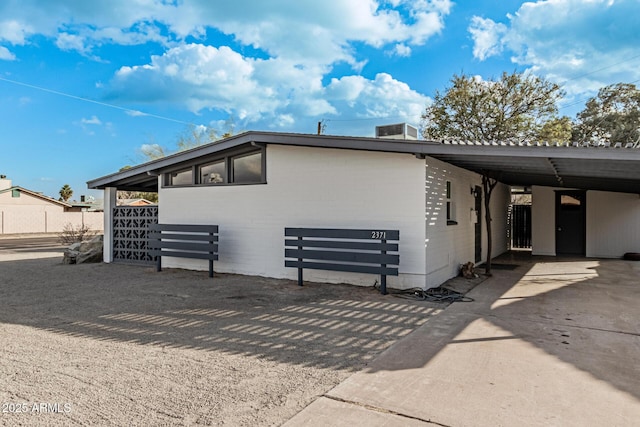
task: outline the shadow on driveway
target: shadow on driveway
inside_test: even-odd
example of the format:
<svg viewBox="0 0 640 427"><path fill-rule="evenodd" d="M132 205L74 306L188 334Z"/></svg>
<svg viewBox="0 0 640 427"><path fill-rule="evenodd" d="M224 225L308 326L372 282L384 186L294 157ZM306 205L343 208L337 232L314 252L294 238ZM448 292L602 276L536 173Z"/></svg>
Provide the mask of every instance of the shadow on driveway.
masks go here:
<svg viewBox="0 0 640 427"><path fill-rule="evenodd" d="M368 408L369 412L395 414L387 419L388 425L401 425L408 420L460 426L527 425L633 425L640 417L640 365L636 362L640 349L640 264L628 261L606 260L539 258L535 257L513 270L499 270L468 294L476 300L471 303L453 305L383 353L364 370L353 375L295 417L287 425L321 425L332 411L343 411L345 424L365 419L362 408Z"/></svg>
<svg viewBox="0 0 640 427"><path fill-rule="evenodd" d="M4 296L0 300L0 322L25 325L64 335L171 348L181 348L222 351L227 353L251 355L276 361L326 368L356 370L395 341L411 332L441 310L445 305L382 296L375 289L341 285L308 284L300 288L293 281L224 274L209 279L206 273L171 269L158 273L154 268L113 264L61 265L60 257L0 262L0 274Z"/></svg>

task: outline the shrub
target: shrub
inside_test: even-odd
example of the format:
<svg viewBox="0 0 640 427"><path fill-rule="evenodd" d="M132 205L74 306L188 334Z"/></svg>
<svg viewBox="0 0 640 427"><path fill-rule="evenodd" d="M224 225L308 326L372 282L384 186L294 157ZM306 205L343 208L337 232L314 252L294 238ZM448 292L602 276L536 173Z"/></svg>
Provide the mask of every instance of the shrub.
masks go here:
<svg viewBox="0 0 640 427"><path fill-rule="evenodd" d="M64 224L63 230L58 236L59 242L64 245L70 245L77 242L81 242L92 237L96 234L94 230L93 232L88 226L84 224L76 226L70 223Z"/></svg>

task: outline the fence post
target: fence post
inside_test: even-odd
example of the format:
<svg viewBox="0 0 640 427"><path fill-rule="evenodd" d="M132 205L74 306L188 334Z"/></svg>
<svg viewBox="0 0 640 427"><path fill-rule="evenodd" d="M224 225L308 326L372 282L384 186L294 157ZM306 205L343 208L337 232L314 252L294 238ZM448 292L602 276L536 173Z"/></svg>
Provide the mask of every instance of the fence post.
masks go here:
<svg viewBox="0 0 640 427"><path fill-rule="evenodd" d="M387 286L386 279L386 274L383 273L381 276L381 287L380 291L382 295L386 295L387 293L386 284ZM384 249L381 250L382 255L384 255L388 252ZM381 239L381 244L386 244L386 239ZM386 268L386 264L382 263L382 268Z"/></svg>
<svg viewBox="0 0 640 427"><path fill-rule="evenodd" d="M303 270L300 266L298 269L298 284L299 286L303 286ZM303 249L302 242L303 239L302 236L298 236L298 250L300 251ZM301 263L303 260L303 258L298 258L298 262Z"/></svg>

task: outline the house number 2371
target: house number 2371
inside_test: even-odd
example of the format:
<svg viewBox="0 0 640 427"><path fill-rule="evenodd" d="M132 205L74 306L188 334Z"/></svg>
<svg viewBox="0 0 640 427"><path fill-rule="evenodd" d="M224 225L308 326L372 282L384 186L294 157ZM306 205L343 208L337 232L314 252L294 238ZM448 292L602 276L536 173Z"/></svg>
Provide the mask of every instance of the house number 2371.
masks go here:
<svg viewBox="0 0 640 427"><path fill-rule="evenodd" d="M384 231L371 231L371 238L374 239L386 239L386 232Z"/></svg>

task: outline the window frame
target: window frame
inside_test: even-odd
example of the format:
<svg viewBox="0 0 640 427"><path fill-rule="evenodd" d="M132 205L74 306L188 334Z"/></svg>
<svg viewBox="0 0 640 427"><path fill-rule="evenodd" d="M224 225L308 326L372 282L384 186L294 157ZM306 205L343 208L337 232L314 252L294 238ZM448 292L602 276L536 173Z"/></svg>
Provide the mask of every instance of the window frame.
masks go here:
<svg viewBox="0 0 640 427"><path fill-rule="evenodd" d="M265 180L264 173L265 168L264 157L263 152L260 150L256 151L228 156L228 168L227 175L230 180L232 180L235 185L247 185L259 183L263 182ZM240 182L236 182L235 177L235 167L234 160L254 155L259 153L261 156L260 160L261 164L261 176L259 181Z"/></svg>
<svg viewBox="0 0 640 427"><path fill-rule="evenodd" d="M185 163L162 172L163 177L162 184L162 188L199 187L207 187L266 184L266 146L253 146L230 150L201 158L195 159L185 165ZM261 162L261 176L259 181L238 183L233 181L233 159L247 156L256 154L260 154ZM223 182L217 183L206 183L201 182L201 167L222 161L225 168ZM181 184L175 185L171 184L171 174L181 171L185 171L191 167L192 175L192 179L190 184Z"/></svg>
<svg viewBox="0 0 640 427"><path fill-rule="evenodd" d="M163 185L167 187L182 187L186 186L193 185L194 179L194 172L193 167L182 167L170 171L164 174ZM188 171L190 170L191 174L191 184L173 184L173 179L172 174L177 174Z"/></svg>
<svg viewBox="0 0 640 427"><path fill-rule="evenodd" d="M196 174L197 178L195 185L199 186L206 185L223 185L228 183L228 166L224 157L220 159L214 160L196 165ZM222 182L202 182L202 169L207 166L215 164L223 164L224 170L222 176Z"/></svg>

